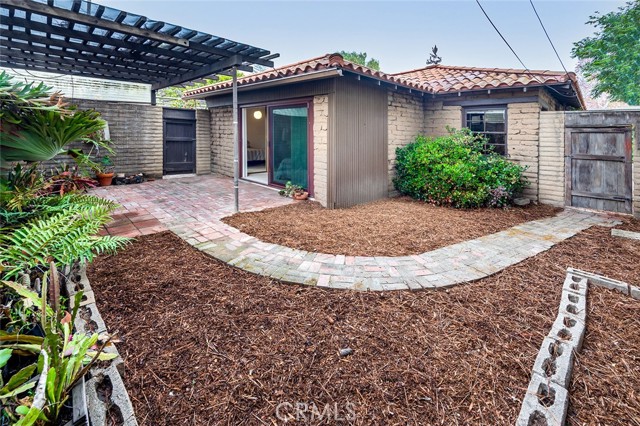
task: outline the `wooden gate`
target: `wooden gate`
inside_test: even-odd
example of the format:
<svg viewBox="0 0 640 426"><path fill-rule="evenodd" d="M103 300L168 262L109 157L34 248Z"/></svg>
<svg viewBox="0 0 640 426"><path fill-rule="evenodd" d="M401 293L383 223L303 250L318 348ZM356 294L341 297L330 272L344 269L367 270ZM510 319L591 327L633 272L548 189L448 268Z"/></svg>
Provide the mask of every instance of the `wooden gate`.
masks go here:
<svg viewBox="0 0 640 426"><path fill-rule="evenodd" d="M586 127L566 127L565 134L566 190L565 195L567 205L577 207L623 213L632 213L632 128L627 126ZM575 124L588 124L588 119L584 122Z"/></svg>
<svg viewBox="0 0 640 426"><path fill-rule="evenodd" d="M176 174L186 174L195 173L196 133L196 125L195 110L176 109L164 108L163 113L164 157L163 164L163 172L165 175Z"/></svg>

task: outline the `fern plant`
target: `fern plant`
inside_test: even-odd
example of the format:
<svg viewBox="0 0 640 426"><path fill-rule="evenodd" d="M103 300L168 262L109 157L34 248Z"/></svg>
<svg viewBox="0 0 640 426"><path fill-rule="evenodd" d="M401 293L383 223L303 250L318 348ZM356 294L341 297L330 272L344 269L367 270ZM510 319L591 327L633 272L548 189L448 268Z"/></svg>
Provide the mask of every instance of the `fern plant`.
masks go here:
<svg viewBox="0 0 640 426"><path fill-rule="evenodd" d="M48 264L52 261L60 265L70 264L77 261L84 262L91 262L95 256L104 252L114 252L128 243L130 239L122 237L97 235L103 225L110 221L110 214L118 207L114 202L87 195L69 195L62 209L58 205L54 208L58 211L40 216L20 226L3 233L0 237L0 262L4 268L5 278L15 277L21 271Z"/></svg>

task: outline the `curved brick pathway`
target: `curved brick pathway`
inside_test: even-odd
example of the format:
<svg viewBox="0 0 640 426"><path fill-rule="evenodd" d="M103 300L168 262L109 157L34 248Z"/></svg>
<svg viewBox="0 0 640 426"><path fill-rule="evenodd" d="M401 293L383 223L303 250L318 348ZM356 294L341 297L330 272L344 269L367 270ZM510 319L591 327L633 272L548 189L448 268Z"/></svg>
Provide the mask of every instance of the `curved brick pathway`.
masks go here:
<svg viewBox="0 0 640 426"><path fill-rule="evenodd" d="M546 250L558 243L594 225L611 226L618 222L610 218L589 213L567 210L555 217L525 223L504 231L445 247L418 255L395 257L369 257L334 255L309 252L263 242L223 223L219 220L233 212L232 183L230 179L217 176L162 180L136 185L99 188L91 191L96 195L115 200L124 206L108 229L111 233L132 236L169 229L192 245L216 258L247 271L285 281L323 287L374 291L443 288L485 277ZM241 181L240 188L241 211L255 210L287 204L291 201L281 197L273 190Z"/></svg>

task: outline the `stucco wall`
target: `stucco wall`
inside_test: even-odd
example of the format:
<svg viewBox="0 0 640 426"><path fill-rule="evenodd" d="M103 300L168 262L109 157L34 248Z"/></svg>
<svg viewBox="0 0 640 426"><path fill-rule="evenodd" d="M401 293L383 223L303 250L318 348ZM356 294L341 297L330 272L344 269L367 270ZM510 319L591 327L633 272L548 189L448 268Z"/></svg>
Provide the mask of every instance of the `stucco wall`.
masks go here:
<svg viewBox="0 0 640 426"><path fill-rule="evenodd" d="M233 138L233 130L232 107L226 107L210 108L211 141L210 150L211 172L232 177L234 173L233 164L234 155Z"/></svg>
<svg viewBox="0 0 640 426"><path fill-rule="evenodd" d="M198 175L211 173L211 116L209 111L205 109L196 110L196 173Z"/></svg>
<svg viewBox="0 0 640 426"><path fill-rule="evenodd" d="M560 111L540 112L540 124L539 139L540 143L539 152L539 202L561 207L565 206L565 166L564 153L565 149L564 144L564 112Z"/></svg>
<svg viewBox="0 0 640 426"><path fill-rule="evenodd" d="M107 121L115 155L102 152L93 154L109 155L113 162L117 173L134 174L141 173L153 177L161 177L163 172L163 111L162 107L145 104L136 104L120 102L79 100L73 102L81 109L94 109L100 112L103 118ZM43 164L44 168L60 167L66 163L72 163L67 155L56 158ZM77 144L73 147L83 148L87 152L88 146Z"/></svg>
<svg viewBox="0 0 640 426"><path fill-rule="evenodd" d="M390 195L396 194L393 185L393 180L395 172L396 148L404 146L414 140L417 135L424 133L425 124L424 106L422 97L408 94L403 94L393 91L388 91L388 155L389 187Z"/></svg>
<svg viewBox="0 0 640 426"><path fill-rule="evenodd" d="M328 140L329 106L329 95L314 96L313 107L313 139L314 151L313 156L314 178L314 198L324 206L327 207L328 173Z"/></svg>

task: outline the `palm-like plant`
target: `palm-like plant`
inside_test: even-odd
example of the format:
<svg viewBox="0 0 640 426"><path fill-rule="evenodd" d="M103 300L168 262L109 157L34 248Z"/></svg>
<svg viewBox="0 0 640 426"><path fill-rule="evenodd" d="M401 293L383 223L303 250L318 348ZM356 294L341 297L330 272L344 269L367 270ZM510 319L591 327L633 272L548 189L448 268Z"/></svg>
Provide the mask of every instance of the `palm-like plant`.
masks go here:
<svg viewBox="0 0 640 426"><path fill-rule="evenodd" d="M72 142L81 141L109 150L107 142L96 136L105 128L106 124L97 111L91 110L81 111L63 104L61 95L52 92L51 88L42 84L13 83L13 78L2 72L0 76L0 166L5 167L7 163L20 161L37 162L49 160L60 154L67 153L80 162L86 162L86 157L80 150L67 148Z"/></svg>

